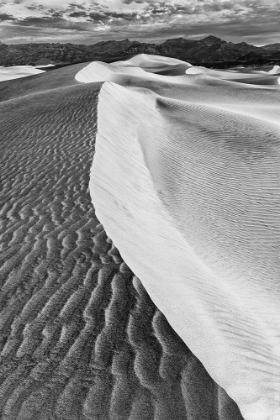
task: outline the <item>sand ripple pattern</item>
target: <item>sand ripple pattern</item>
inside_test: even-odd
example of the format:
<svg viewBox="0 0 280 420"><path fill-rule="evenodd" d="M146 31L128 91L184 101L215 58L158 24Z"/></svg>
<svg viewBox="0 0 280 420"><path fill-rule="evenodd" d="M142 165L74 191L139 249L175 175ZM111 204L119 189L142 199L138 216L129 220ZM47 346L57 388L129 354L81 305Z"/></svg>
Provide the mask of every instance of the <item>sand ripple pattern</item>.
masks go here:
<svg viewBox="0 0 280 420"><path fill-rule="evenodd" d="M216 386L200 363L171 328L163 315L155 306L139 280L128 267L98 221L90 198L88 184L93 155L96 130L96 110L100 84L79 85L69 82L69 67L38 77L18 81L16 85L3 84L6 101L0 104L1 173L1 244L0 267L1 284L0 303L0 414L1 420L223 420L241 420L239 410L222 389ZM55 80L59 80L61 87L55 87Z"/></svg>
<svg viewBox="0 0 280 420"><path fill-rule="evenodd" d="M124 64L120 72L120 64L108 66L103 63L104 71L93 63L79 74L79 79L89 83L91 70L93 80L99 80L103 73L105 81L100 92L98 108L98 131L90 185L93 202L99 219L129 266L141 280L153 300L179 335L203 364L215 381L220 384L237 403L245 420L280 420L280 205L280 92L276 74L253 69L247 72L235 70L227 71L180 66L181 74L168 71L174 65L166 57L166 71L152 72L153 57L140 56L139 64L145 75L125 73L128 63ZM159 60L155 56L154 69L159 68Z"/></svg>

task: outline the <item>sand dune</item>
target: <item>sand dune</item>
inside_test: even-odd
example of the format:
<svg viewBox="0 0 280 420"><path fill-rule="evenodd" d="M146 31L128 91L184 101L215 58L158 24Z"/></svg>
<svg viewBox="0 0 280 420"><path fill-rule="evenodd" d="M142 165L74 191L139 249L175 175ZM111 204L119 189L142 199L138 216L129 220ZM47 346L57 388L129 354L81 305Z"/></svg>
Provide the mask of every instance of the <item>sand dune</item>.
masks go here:
<svg viewBox="0 0 280 420"><path fill-rule="evenodd" d="M274 66L269 72L269 73L274 74L280 74L280 66L278 65L274 65Z"/></svg>
<svg viewBox="0 0 280 420"><path fill-rule="evenodd" d="M102 62L93 62L78 72L76 76L76 80L83 83L88 83L106 80L110 75L116 73L137 75L140 76L145 76L145 72L141 68L131 65L128 63L119 64L118 62L111 64L106 64Z"/></svg>
<svg viewBox="0 0 280 420"><path fill-rule="evenodd" d="M137 66L148 72L160 74L175 75L181 75L185 73L186 69L187 69L193 66L191 64L181 60L169 57L164 57L156 55L139 54L135 56L129 60L120 62L118 63L129 63L133 65Z"/></svg>
<svg viewBox="0 0 280 420"><path fill-rule="evenodd" d="M150 61L147 66L146 60L141 59L141 68L134 65L133 59L136 59L137 56L130 60L117 62L112 64L109 64L101 62L93 62L78 72L75 77L77 81L83 83L102 82L108 80L121 84L127 85L130 83L137 84L134 78L138 78L139 84L143 80L150 80L152 84L158 81L174 84L175 83L183 84L188 84L188 78L185 73L186 66L175 66L175 71L173 65L169 75L169 69L167 72L162 69L168 69L171 65L164 66L162 62L154 61ZM129 77L133 77L131 82ZM160 74L156 74L158 70Z"/></svg>
<svg viewBox="0 0 280 420"><path fill-rule="evenodd" d="M41 70L32 66L24 65L26 66L18 66L6 67L0 66L0 82L8 80L30 76L37 74L43 73L43 70Z"/></svg>
<svg viewBox="0 0 280 420"><path fill-rule="evenodd" d="M53 67L56 65L54 64L44 64L46 65L42 64L44 65L38 65L34 66L38 69L41 69Z"/></svg>
<svg viewBox="0 0 280 420"><path fill-rule="evenodd" d="M99 96L97 144L91 174L90 190L97 215L128 265L141 280L153 300L167 318L171 325L207 369L210 374L238 404L246 420L280 420L280 343L279 334L280 312L279 308L280 180L280 110L278 84L261 82L272 75L256 71L250 73L234 71L197 70L192 67L186 71L186 82L171 84L169 76L151 82L150 76L118 75L108 74ZM90 69L94 78L94 63Z"/></svg>
<svg viewBox="0 0 280 420"><path fill-rule="evenodd" d="M223 389L216 385L199 361L170 326L162 312L154 305L139 279L130 269L96 217L89 193L89 179L94 151L97 122L97 105L101 83L79 84L74 77L85 65L80 64L33 76L0 83L1 199L0 254L0 322L0 419L5 420L213 420L242 420L239 410ZM119 89L127 95L127 89L113 84L105 84L104 89ZM137 250L132 234L128 243ZM108 110L116 105L114 96ZM163 82L158 82L157 88L162 89ZM105 104L103 91L100 104ZM143 262L149 262L145 254Z"/></svg>
<svg viewBox="0 0 280 420"><path fill-rule="evenodd" d="M202 74L206 75L223 80L229 80L248 84L265 85L278 85L279 77L268 77L268 73L272 75L277 74L277 69L273 69L268 72L263 71L240 69L243 71L233 70L215 70L197 66L192 66L186 70L186 75L193 74Z"/></svg>

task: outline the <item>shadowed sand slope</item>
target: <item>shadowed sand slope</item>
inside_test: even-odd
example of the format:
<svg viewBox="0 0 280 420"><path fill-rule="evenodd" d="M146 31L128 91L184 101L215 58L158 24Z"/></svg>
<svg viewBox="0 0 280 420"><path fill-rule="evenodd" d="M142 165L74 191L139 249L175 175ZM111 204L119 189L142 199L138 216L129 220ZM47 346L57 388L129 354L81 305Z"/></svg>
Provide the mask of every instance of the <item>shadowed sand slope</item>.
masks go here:
<svg viewBox="0 0 280 420"><path fill-rule="evenodd" d="M242 420L237 406L213 381L197 359L171 328L163 315L155 306L139 280L128 267L96 218L88 187L95 142L97 115L97 106L100 84L78 85L74 78L77 65L30 78L1 83L0 126L1 156L1 243L0 266L1 285L0 304L0 349L1 353L0 376L0 420L234 420Z"/></svg>
<svg viewBox="0 0 280 420"><path fill-rule="evenodd" d="M238 83L238 71L225 72L190 68L179 81L176 76L144 76L125 74L125 66L121 70L113 65L103 74L107 81L103 85L99 96L96 153L93 160L90 188L97 215L128 265L141 280L153 300L179 335L203 364L211 375L237 403L246 420L280 420L280 342L279 335L280 313L280 285L280 118L279 85L256 84L256 73L241 73L242 83ZM93 62L91 68L93 80L95 76ZM261 76L271 78L271 73Z"/></svg>

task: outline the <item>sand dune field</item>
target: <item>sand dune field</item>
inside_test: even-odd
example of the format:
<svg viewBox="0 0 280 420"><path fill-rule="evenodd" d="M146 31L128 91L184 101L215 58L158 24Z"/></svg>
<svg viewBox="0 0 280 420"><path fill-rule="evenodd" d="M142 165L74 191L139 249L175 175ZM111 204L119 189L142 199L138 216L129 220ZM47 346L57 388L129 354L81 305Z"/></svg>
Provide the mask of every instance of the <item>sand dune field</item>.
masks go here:
<svg viewBox="0 0 280 420"><path fill-rule="evenodd" d="M187 74L190 64L141 55L124 64L108 65L101 63L79 64L28 77L0 83L1 200L0 307L0 419L8 420L242 420L238 403L246 420L255 419L251 403L262 391L264 398L258 408L267 410L262 419L277 419L278 396L272 396L280 381L277 371L279 358L277 333L279 290L277 283L279 224L279 108L279 85L275 83L256 83L255 79L278 80L276 71L266 75L260 73L247 80L244 71L238 81L216 74ZM246 387L242 389L238 376L241 372ZM235 403L216 382L228 389Z"/></svg>

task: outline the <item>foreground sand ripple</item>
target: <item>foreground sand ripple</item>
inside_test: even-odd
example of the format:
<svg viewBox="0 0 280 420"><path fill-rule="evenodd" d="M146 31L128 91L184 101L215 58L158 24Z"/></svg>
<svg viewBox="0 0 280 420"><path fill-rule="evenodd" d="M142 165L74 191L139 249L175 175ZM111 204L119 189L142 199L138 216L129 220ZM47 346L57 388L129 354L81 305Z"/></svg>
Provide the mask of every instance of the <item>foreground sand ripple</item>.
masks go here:
<svg viewBox="0 0 280 420"><path fill-rule="evenodd" d="M88 189L89 175L94 149L96 126L96 108L100 84L77 85L71 75L71 68L67 68L31 78L2 84L2 98L7 100L0 104L1 173L1 247L0 264L1 286L0 302L1 314L0 350L1 354L0 377L0 419L5 420L201 420L241 420L239 411L223 390L215 385L200 363L171 328L162 314L154 305L140 282L126 265L95 216ZM73 66L72 74L78 70Z"/></svg>

